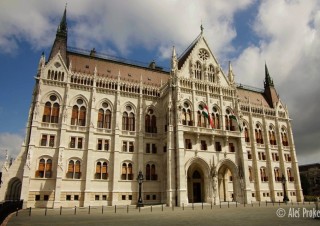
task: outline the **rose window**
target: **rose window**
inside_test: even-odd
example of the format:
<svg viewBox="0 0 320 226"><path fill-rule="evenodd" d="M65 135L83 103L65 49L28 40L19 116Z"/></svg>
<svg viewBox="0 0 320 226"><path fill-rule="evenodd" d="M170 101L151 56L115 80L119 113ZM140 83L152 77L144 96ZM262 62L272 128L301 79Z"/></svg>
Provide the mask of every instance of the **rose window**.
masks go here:
<svg viewBox="0 0 320 226"><path fill-rule="evenodd" d="M199 54L198 54L200 59L203 60L203 61L208 59L209 57L209 53L204 49L200 49Z"/></svg>

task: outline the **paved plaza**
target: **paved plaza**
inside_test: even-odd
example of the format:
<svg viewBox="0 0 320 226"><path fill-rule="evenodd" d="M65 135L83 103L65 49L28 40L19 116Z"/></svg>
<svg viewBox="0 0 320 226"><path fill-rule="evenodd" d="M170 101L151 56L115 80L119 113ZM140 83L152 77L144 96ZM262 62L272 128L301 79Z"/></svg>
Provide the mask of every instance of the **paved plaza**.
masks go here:
<svg viewBox="0 0 320 226"><path fill-rule="evenodd" d="M60 216L60 209L32 209L29 217L30 209L20 210L17 215L16 213L11 214L7 221L8 226L30 225L34 226L43 225L113 225L119 226L124 225L154 226L161 225L191 225L195 226L204 225L244 225L248 226L253 225L271 225L275 226L282 225L306 225L310 226L315 225L320 226L320 220L314 219L310 215L315 208L313 203L304 205L290 204L286 205L282 203L280 204L264 203L244 206L238 204L237 207L234 203L229 206L226 203L220 206L203 205L195 204L193 209L191 205L184 207L174 207L176 208L157 206L147 206L140 209L140 211L133 206L129 206L111 207L103 207L80 208L63 208Z"/></svg>

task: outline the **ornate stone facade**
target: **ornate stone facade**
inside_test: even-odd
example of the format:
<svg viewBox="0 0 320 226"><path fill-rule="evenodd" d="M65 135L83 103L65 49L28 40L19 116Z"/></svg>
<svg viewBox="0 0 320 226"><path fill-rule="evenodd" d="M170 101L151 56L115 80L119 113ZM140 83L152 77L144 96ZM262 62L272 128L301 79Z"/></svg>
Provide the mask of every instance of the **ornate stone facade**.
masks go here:
<svg viewBox="0 0 320 226"><path fill-rule="evenodd" d="M171 70L165 71L151 63L149 68L101 56L94 49L88 54L79 52L67 47L66 11L57 30L57 35L48 60L41 56L30 110L26 137L19 155L10 167L3 169L3 183L0 194L1 199L23 199L25 207L45 207L136 204L138 196L137 176L139 171L143 172L145 180L143 184L143 199L145 203L164 203L168 205L180 205L195 202L217 203L227 201L235 201L249 203L256 201L278 201L283 199L283 187L280 176L285 175L287 192L290 200L302 201L302 194L293 136L288 110L277 95L273 82L266 67L264 91L235 84L231 63L226 77L217 60L211 51L206 41L202 29L200 34L185 52L178 58L173 47Z"/></svg>

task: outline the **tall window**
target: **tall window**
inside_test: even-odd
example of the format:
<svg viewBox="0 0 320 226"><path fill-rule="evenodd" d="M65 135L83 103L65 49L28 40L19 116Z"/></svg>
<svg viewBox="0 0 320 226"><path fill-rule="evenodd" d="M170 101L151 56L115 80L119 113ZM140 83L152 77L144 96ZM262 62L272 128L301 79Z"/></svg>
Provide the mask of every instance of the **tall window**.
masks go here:
<svg viewBox="0 0 320 226"><path fill-rule="evenodd" d="M192 144L191 139L185 139L185 149L192 149Z"/></svg>
<svg viewBox="0 0 320 226"><path fill-rule="evenodd" d="M285 161L290 162L291 162L291 155L289 154L284 154Z"/></svg>
<svg viewBox="0 0 320 226"><path fill-rule="evenodd" d="M68 170L66 176L67 178L74 179L80 179L81 177L81 164L79 160L70 160L68 164Z"/></svg>
<svg viewBox="0 0 320 226"><path fill-rule="evenodd" d="M260 170L261 181L263 182L267 182L268 180L267 173L266 172L266 168L265 167L261 167Z"/></svg>
<svg viewBox="0 0 320 226"><path fill-rule="evenodd" d="M183 108L182 111L182 124L184 125L193 126L193 124L191 112L191 107L188 102L184 102Z"/></svg>
<svg viewBox="0 0 320 226"><path fill-rule="evenodd" d="M152 109L148 109L148 111L146 115L145 116L145 132L148 133L157 133L156 118L156 116L154 114L154 110Z"/></svg>
<svg viewBox="0 0 320 226"><path fill-rule="evenodd" d="M123 112L122 121L122 130L133 131L135 131L135 115L131 106L127 105L126 107L126 111Z"/></svg>
<svg viewBox="0 0 320 226"><path fill-rule="evenodd" d="M207 144L205 140L201 140L201 150L207 150Z"/></svg>
<svg viewBox="0 0 320 226"><path fill-rule="evenodd" d="M253 181L253 177L252 168L250 165L248 169L249 173L249 181L252 182Z"/></svg>
<svg viewBox="0 0 320 226"><path fill-rule="evenodd" d="M156 172L156 168L155 164L147 164L146 167L146 180L157 180L158 178Z"/></svg>
<svg viewBox="0 0 320 226"><path fill-rule="evenodd" d="M250 138L248 126L244 121L243 123L243 129L245 140L245 142L248 142L246 143L250 142Z"/></svg>
<svg viewBox="0 0 320 226"><path fill-rule="evenodd" d="M133 180L133 173L132 164L130 163L123 163L122 166L122 170L121 179L124 180Z"/></svg>
<svg viewBox="0 0 320 226"><path fill-rule="evenodd" d="M259 144L263 144L264 142L263 143L263 138L262 129L260 124L256 124L255 134L256 140L257 143Z"/></svg>
<svg viewBox="0 0 320 226"><path fill-rule="evenodd" d="M73 106L72 110L71 121L71 125L75 125L84 126L86 125L86 107L84 106L84 102L80 97L76 102L77 104Z"/></svg>
<svg viewBox="0 0 320 226"><path fill-rule="evenodd" d="M220 117L219 112L217 108L218 107L213 107L212 110L212 115L211 113L213 124L215 129L220 129Z"/></svg>
<svg viewBox="0 0 320 226"><path fill-rule="evenodd" d="M38 170L36 172L36 177L39 178L51 178L52 176L52 160L50 159L41 158L39 161Z"/></svg>
<svg viewBox="0 0 320 226"><path fill-rule="evenodd" d="M98 128L102 128L111 129L111 118L112 114L111 113L111 109L107 102L103 102L101 107L98 112L98 117L97 126Z"/></svg>
<svg viewBox="0 0 320 226"><path fill-rule="evenodd" d="M276 182L280 182L281 181L280 172L279 168L275 167L277 168L274 168L274 172L275 180Z"/></svg>
<svg viewBox="0 0 320 226"><path fill-rule="evenodd" d="M282 128L281 131L281 137L283 146L289 146L287 135L285 128Z"/></svg>
<svg viewBox="0 0 320 226"><path fill-rule="evenodd" d="M279 157L278 153L272 153L272 160L275 161L279 161Z"/></svg>
<svg viewBox="0 0 320 226"><path fill-rule="evenodd" d="M235 152L235 147L233 143L229 143L229 151L231 152Z"/></svg>
<svg viewBox="0 0 320 226"><path fill-rule="evenodd" d="M277 144L276 139L274 128L271 124L269 127L269 141L271 145L275 145Z"/></svg>
<svg viewBox="0 0 320 226"><path fill-rule="evenodd" d="M214 65L213 67L213 65L209 65L208 70L208 78L209 82L213 82L211 83L215 82Z"/></svg>
<svg viewBox="0 0 320 226"><path fill-rule="evenodd" d="M108 165L107 162L103 161L100 161L96 163L96 166L95 179L108 179L108 175L107 168Z"/></svg>
<svg viewBox="0 0 320 226"><path fill-rule="evenodd" d="M58 123L59 121L59 112L60 106L57 99L56 95L51 95L49 98L49 102L48 100L45 104L43 116L42 120L43 122L52 123Z"/></svg>
<svg viewBox="0 0 320 226"><path fill-rule="evenodd" d="M72 137L71 136L70 141L69 147L72 148L82 149L84 144L84 138L80 137Z"/></svg>
<svg viewBox="0 0 320 226"><path fill-rule="evenodd" d="M123 141L122 150L124 152L134 152L134 142L132 141Z"/></svg>
<svg viewBox="0 0 320 226"><path fill-rule="evenodd" d="M203 112L202 114L204 108L202 104L201 104L197 107L199 107L199 109L197 113L197 122L198 127L205 127L207 126L207 122L208 120L203 114Z"/></svg>
<svg viewBox="0 0 320 226"><path fill-rule="evenodd" d="M222 148L220 142L217 142L216 140L215 145L215 150L220 152L221 150L222 152Z"/></svg>
<svg viewBox="0 0 320 226"><path fill-rule="evenodd" d="M291 168L287 168L287 171L288 181L292 182L293 180L294 182L294 178L292 173Z"/></svg>
<svg viewBox="0 0 320 226"><path fill-rule="evenodd" d="M98 139L97 142L97 150L100 150L109 151L109 140L105 139Z"/></svg>
<svg viewBox="0 0 320 226"><path fill-rule="evenodd" d="M228 108L226 111L225 120L226 130L235 131L236 126L235 128L235 126L236 122L234 122L235 118L234 120L235 117Z"/></svg>
<svg viewBox="0 0 320 226"><path fill-rule="evenodd" d="M45 146L54 147L55 141L55 135L42 134L40 144L40 146Z"/></svg>
<svg viewBox="0 0 320 226"><path fill-rule="evenodd" d="M202 80L202 76L201 63L197 61L195 64L194 75L195 73L195 79L197 79Z"/></svg>

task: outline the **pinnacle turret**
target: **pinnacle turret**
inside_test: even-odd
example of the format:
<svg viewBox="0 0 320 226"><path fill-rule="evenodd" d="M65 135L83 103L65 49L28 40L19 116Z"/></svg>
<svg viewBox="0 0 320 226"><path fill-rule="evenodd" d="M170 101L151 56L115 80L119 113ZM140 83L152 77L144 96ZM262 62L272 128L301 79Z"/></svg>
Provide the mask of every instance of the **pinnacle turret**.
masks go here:
<svg viewBox="0 0 320 226"><path fill-rule="evenodd" d="M228 79L231 84L234 84L234 76L231 64L230 60L229 63L229 68L228 75Z"/></svg>
<svg viewBox="0 0 320 226"><path fill-rule="evenodd" d="M67 27L66 12L66 6L65 9L59 25L57 31L57 35L60 35L67 36Z"/></svg>
<svg viewBox="0 0 320 226"><path fill-rule="evenodd" d="M176 52L174 45L172 51L171 68L172 70L176 70L178 65L178 62Z"/></svg>
<svg viewBox="0 0 320 226"><path fill-rule="evenodd" d="M273 88L274 84L273 81L270 76L267 65L265 62L265 80L264 85L265 87L269 87L272 86Z"/></svg>

